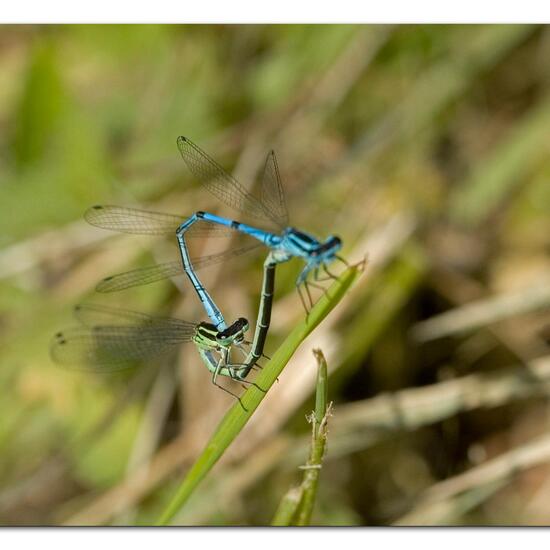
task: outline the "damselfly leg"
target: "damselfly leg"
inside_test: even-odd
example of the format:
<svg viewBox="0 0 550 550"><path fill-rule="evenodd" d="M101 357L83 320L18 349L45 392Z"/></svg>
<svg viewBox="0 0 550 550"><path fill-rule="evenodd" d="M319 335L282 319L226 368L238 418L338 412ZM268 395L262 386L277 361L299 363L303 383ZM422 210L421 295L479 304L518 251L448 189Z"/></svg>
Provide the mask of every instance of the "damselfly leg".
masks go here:
<svg viewBox="0 0 550 550"><path fill-rule="evenodd" d="M217 368L213 371L212 376L212 383L216 386L224 391L236 399L245 412L249 412L244 406L240 397L228 389L217 383L217 377L220 372L222 368L228 367L229 376L232 380L239 381L235 374L234 374L232 366L230 367L227 363L228 354L227 349L222 355L218 363Z"/></svg>
<svg viewBox="0 0 550 550"><path fill-rule="evenodd" d="M268 391L264 389L259 386L259 385L252 381L244 380L240 380L241 384L243 388L247 389L247 388L246 384L251 385L255 387L264 394Z"/></svg>
<svg viewBox="0 0 550 550"><path fill-rule="evenodd" d="M301 283L296 285L296 288L301 301L301 302L306 314L306 319L307 319L309 315L310 309L306 303L306 301L303 296L301 286L302 288L302 284ZM310 299L310 304L311 302L311 297L309 297Z"/></svg>

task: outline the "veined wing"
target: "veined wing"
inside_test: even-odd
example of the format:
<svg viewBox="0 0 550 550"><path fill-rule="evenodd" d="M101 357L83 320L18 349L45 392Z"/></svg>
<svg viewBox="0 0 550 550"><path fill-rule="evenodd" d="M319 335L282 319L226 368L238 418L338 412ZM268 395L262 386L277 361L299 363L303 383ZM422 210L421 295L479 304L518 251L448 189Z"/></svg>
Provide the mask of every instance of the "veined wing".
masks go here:
<svg viewBox="0 0 550 550"><path fill-rule="evenodd" d="M177 141L178 148L185 162L192 174L198 178L214 196L232 208L258 219L264 220L279 226L278 216L265 204L246 190L237 180L230 175L215 161L186 137L180 136Z"/></svg>
<svg viewBox="0 0 550 550"><path fill-rule="evenodd" d="M74 314L78 321L87 327L92 328L98 326L107 325L111 326L140 327L147 326L165 329L174 329L177 333L193 335L197 324L192 322L170 317L154 316L140 312L97 304L80 304L74 307Z"/></svg>
<svg viewBox="0 0 550 550"><path fill-rule="evenodd" d="M104 293L112 292L143 285L181 275L184 273L181 261L178 260L137 269L108 277L104 279L96 286L96 291ZM241 255L261 246L261 243L253 243L248 246L219 253L205 256L192 260L194 269L198 269L224 262L230 259Z"/></svg>
<svg viewBox="0 0 550 550"><path fill-rule="evenodd" d="M113 292L148 284L183 274L183 269L181 261L172 261L164 263L133 270L119 274L107 277L100 281L96 287L96 291L103 293Z"/></svg>
<svg viewBox="0 0 550 550"><path fill-rule="evenodd" d="M185 216L180 216L110 205L96 205L85 211L84 218L92 225L106 229L125 233L136 234L143 234L160 235L174 233L178 227L186 218Z"/></svg>
<svg viewBox="0 0 550 550"><path fill-rule="evenodd" d="M176 319L150 316L141 313L95 305L80 305L75 311L77 318L87 326L76 327L57 333L52 340L50 350L53 361L69 367L107 372L129 368L139 362L148 360L172 350L179 345L191 340L195 332L196 324ZM114 324L93 325L97 320L105 322L109 321ZM128 324L118 324L124 321Z"/></svg>
<svg viewBox="0 0 550 550"><path fill-rule="evenodd" d="M190 340L189 336L178 333L165 327L145 326L107 326L87 327L76 327L56 334L52 341L50 350L53 360L62 365L76 369L93 370L107 372L125 369L133 366L139 362L146 361L172 350L179 345Z"/></svg>
<svg viewBox="0 0 550 550"><path fill-rule="evenodd" d="M281 181L278 165L274 151L272 149L267 157L263 174L261 188L261 200L270 213L272 217L280 227L287 227L289 224L289 217L285 199L284 190Z"/></svg>
<svg viewBox="0 0 550 550"><path fill-rule="evenodd" d="M84 215L85 220L92 225L105 229L129 234L156 235L175 234L177 229L189 216L170 214L110 205L95 205L87 210ZM193 224L188 233L194 236L225 236L233 234L231 229L201 220L202 223Z"/></svg>

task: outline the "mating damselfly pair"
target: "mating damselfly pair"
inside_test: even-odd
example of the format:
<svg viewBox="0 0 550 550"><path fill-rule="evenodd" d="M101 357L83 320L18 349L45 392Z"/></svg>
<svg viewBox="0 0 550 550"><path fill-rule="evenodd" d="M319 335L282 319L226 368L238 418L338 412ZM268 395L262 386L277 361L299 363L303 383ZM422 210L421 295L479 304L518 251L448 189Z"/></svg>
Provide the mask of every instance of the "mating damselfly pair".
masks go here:
<svg viewBox="0 0 550 550"><path fill-rule="evenodd" d="M206 366L212 373L213 383L217 385L217 375L226 376L243 383L262 355L271 317L276 265L298 256L306 263L295 284L307 314L313 302L309 286L318 286L318 281L336 278L327 265L337 260L347 263L338 253L342 245L338 237L330 236L324 241L288 225L288 213L276 158L273 150L268 154L263 173L259 198L252 194L196 145L184 137L179 137L176 144L191 173L215 196L229 207L255 220L266 229L203 211L183 216L109 205L92 207L85 214L85 220L100 228L131 234L154 235L172 234L176 237L180 259L111 276L101 281L96 288L100 292L110 292L150 283L186 273L203 305L210 322L191 323L176 319L149 316L145 314L93 305L77 307L76 314L82 326L55 335L52 345L52 357L59 363L109 370L124 368L138 361L148 360L185 342L193 342ZM230 325L196 274L197 269L233 258L263 245L270 250L264 263L262 289L253 342L246 341L245 334L249 327L248 321L240 317ZM191 259L186 238L229 235L235 232L252 237L256 242L245 247ZM240 362L233 359L231 350L238 350L242 356Z"/></svg>

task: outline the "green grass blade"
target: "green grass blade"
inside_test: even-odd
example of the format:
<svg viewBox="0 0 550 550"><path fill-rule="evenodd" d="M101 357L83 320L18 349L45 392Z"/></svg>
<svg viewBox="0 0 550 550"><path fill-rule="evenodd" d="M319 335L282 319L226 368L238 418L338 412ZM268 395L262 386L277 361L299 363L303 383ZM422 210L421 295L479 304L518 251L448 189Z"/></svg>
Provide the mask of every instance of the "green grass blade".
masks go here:
<svg viewBox="0 0 550 550"><path fill-rule="evenodd" d="M256 387L250 386L241 399L245 411L238 402L229 410L220 423L206 447L188 473L174 497L158 520L157 525L167 525L187 501L197 486L223 454L227 448L237 436L248 421L266 394ZM326 292L314 306L307 317L295 327L257 377L255 381L260 388L267 390L272 386L298 347L340 301L364 269L364 264L358 264L349 268L328 288Z"/></svg>

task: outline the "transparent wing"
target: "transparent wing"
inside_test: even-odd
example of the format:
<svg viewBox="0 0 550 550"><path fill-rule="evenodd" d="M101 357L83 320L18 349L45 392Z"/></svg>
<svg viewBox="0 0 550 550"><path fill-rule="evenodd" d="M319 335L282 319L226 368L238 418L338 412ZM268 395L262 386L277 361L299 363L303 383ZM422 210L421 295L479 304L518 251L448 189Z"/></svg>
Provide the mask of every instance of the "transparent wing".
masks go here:
<svg viewBox="0 0 550 550"><path fill-rule="evenodd" d="M155 282L180 275L183 273L181 261L174 261L133 270L104 278L96 287L96 291L106 293L118 291Z"/></svg>
<svg viewBox="0 0 550 550"><path fill-rule="evenodd" d="M137 363L151 359L172 350L180 344L190 340L189 335L182 335L174 329L169 329L165 326L110 326L106 325L91 328L77 327L56 334L52 341L50 350L53 360L59 364L76 369L93 370L107 372L119 370L131 367Z"/></svg>
<svg viewBox="0 0 550 550"><path fill-rule="evenodd" d="M280 227L287 227L289 224L289 217L279 171L275 153L273 150L267 156L261 187L261 201L269 211Z"/></svg>
<svg viewBox="0 0 550 550"><path fill-rule="evenodd" d="M62 365L70 367L107 372L129 368L139 362L148 360L172 350L180 344L191 341L196 329L196 324L167 317L155 317L142 313L93 304L88 304L75 307L75 315L85 326L76 327L57 333L52 340L50 350L53 360Z"/></svg>
<svg viewBox="0 0 550 550"><path fill-rule="evenodd" d="M279 227L277 215L270 210L268 206L248 192L238 181L226 172L223 168L196 145L187 138L180 136L177 141L178 148L186 164L193 175L199 179L213 195L230 207L247 215L273 223Z"/></svg>
<svg viewBox="0 0 550 550"><path fill-rule="evenodd" d="M92 225L102 228L125 233L136 234L145 234L160 235L174 233L179 225L187 218L180 216L109 205L97 205L88 209L84 214L84 218Z"/></svg>
<svg viewBox="0 0 550 550"><path fill-rule="evenodd" d="M97 205L88 209L84 215L85 220L92 225L105 229L129 234L156 235L175 234L177 229L189 216L169 214L110 205ZM189 231L190 236L225 236L233 234L231 229L201 220L201 223L194 224Z"/></svg>
<svg viewBox="0 0 550 550"><path fill-rule="evenodd" d="M105 325L114 326L135 327L139 328L145 326L155 327L161 329L173 329L179 334L184 336L193 335L196 327L196 323L191 322L169 317L152 316L145 313L139 312L96 304L80 304L74 307L74 314L80 323L90 328Z"/></svg>
<svg viewBox="0 0 550 550"><path fill-rule="evenodd" d="M137 269L105 278L96 287L96 291L104 293L112 292L143 285L181 275L184 273L181 261L174 261ZM224 262L230 259L242 255L263 245L260 243L254 243L244 247L224 252L201 257L197 259L192 259L193 267L198 269Z"/></svg>

